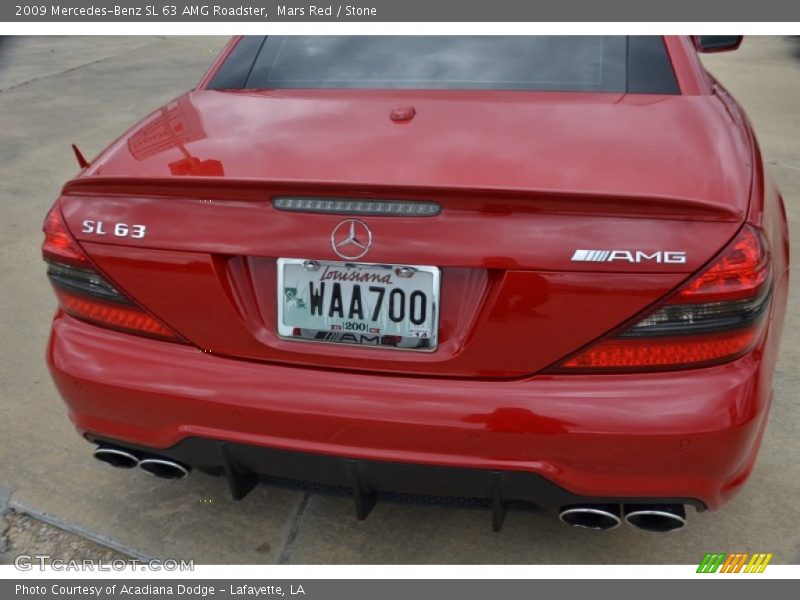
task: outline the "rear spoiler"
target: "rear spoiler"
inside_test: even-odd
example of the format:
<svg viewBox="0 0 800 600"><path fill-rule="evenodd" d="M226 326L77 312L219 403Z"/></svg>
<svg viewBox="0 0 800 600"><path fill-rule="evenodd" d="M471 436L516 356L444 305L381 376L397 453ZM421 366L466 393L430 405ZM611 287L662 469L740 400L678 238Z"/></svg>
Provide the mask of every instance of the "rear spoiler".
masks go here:
<svg viewBox="0 0 800 600"><path fill-rule="evenodd" d="M66 183L62 191L63 195L88 195L103 194L144 197L187 198L222 201L265 201L277 196L307 196L410 200L415 199L439 202L443 207L467 210L479 210L492 213L525 212L559 213L622 217L741 222L745 213L722 202L703 199L654 196L623 195L604 192L593 193L558 190L538 190L507 188L388 186L369 184L316 181L266 180L237 179L214 177L174 177L152 178L85 176L76 178Z"/></svg>

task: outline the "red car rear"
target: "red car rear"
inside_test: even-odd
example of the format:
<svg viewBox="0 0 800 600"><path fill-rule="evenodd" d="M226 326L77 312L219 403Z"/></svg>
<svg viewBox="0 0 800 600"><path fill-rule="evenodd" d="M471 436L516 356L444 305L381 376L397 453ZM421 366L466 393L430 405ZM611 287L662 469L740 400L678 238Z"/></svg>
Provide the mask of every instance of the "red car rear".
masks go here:
<svg viewBox="0 0 800 600"><path fill-rule="evenodd" d="M141 467L158 476L180 478L194 469L226 475L236 499L261 479L308 480L352 490L360 519L385 492L479 498L491 507L496 530L509 504L521 500L558 513L568 524L603 529L627 522L649 530L672 530L685 525L685 505L715 510L740 488L752 469L765 428L787 294L788 232L781 196L765 173L752 130L740 106L701 66L696 50L715 41L672 37L268 37L234 38L199 85L135 125L67 183L45 222L44 258L59 302L47 356L51 371L78 430L97 447L94 456L118 467Z"/></svg>

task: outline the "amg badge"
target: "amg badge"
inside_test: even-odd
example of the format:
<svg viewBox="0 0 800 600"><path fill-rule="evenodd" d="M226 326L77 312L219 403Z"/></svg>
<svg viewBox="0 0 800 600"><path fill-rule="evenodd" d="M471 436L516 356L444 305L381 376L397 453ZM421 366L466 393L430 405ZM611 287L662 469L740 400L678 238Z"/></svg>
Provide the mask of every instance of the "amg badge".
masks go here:
<svg viewBox="0 0 800 600"><path fill-rule="evenodd" d="M686 264L686 253L682 251L659 251L647 253L643 251L617 250L603 250L597 249L591 250L579 249L574 251L571 261L576 262L604 262L623 261L633 263L649 262L679 264Z"/></svg>

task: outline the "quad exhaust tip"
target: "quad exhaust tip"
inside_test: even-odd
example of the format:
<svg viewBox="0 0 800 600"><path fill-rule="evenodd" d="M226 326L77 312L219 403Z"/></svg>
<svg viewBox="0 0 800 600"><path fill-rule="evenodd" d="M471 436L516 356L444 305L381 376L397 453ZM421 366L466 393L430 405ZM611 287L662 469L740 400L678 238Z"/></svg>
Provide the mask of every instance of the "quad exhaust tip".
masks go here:
<svg viewBox="0 0 800 600"><path fill-rule="evenodd" d="M176 462L167 459L157 458L145 458L139 462L139 467L154 476L165 479L182 479L188 476L189 472L188 468Z"/></svg>
<svg viewBox="0 0 800 600"><path fill-rule="evenodd" d="M117 468L131 469L139 465L140 461L136 455L128 451L118 448L107 446L98 446L92 455L98 460Z"/></svg>
<svg viewBox="0 0 800 600"><path fill-rule="evenodd" d="M189 473L189 468L177 462L164 458L149 456L142 458L133 451L117 447L105 445L101 445L94 449L93 457L116 468L131 469L138 466L148 473L157 477L167 479L184 479Z"/></svg>
<svg viewBox="0 0 800 600"><path fill-rule="evenodd" d="M687 524L685 509L682 504L627 505L623 506L612 504L597 504L595 505L574 505L562 507L559 514L559 519L563 522L574 527L593 530L605 530L617 528L622 522L624 515L624 521L630 525L639 529L652 532L663 533L676 531L684 528Z"/></svg>
<svg viewBox="0 0 800 600"><path fill-rule="evenodd" d="M667 504L663 505L633 505L625 506L624 513L625 522L640 529L652 532L665 533L679 530L684 528L687 522L684 506L680 504Z"/></svg>
<svg viewBox="0 0 800 600"><path fill-rule="evenodd" d="M578 528L596 530L604 530L613 529L619 526L622 522L620 505L578 505L563 507L559 514L559 519L566 524Z"/></svg>

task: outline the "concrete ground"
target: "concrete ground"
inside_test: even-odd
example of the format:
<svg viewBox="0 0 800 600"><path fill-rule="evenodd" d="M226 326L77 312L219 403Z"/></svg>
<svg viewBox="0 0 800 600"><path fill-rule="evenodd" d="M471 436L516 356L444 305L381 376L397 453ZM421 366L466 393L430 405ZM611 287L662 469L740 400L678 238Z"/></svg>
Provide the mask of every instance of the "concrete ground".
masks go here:
<svg viewBox="0 0 800 600"><path fill-rule="evenodd" d="M63 182L77 171L69 145L75 141L90 158L142 115L196 83L224 42L222 38L173 37L61 38L3 39L0 48L0 333L0 505L5 491L11 507L128 555L191 559L208 563L697 563L706 551L771 551L778 563L800 563L800 451L800 402L800 312L797 305L799 278L795 272L782 352L775 379L775 404L761 454L750 483L732 502L716 513L690 514L690 526L679 534L660 536L625 527L602 533L579 531L564 526L551 516L512 511L501 534L492 534L489 514L481 510L380 503L365 522L356 522L350 499L289 489L260 487L239 503L229 500L223 480L198 474L180 482L159 481L141 472L119 472L91 459L90 446L75 434L46 370L43 357L54 302L39 254L41 222ZM794 257L800 257L800 39L751 37L734 53L706 57L708 66L750 112L770 170L784 192L792 225ZM37 551L37 535L29 538L27 552Z"/></svg>
<svg viewBox="0 0 800 600"><path fill-rule="evenodd" d="M128 562L131 557L85 538L84 536L66 531L23 513L11 511L4 517L0 516L0 565L14 564L14 559L20 555L28 555L49 556L53 559L66 562L73 561L81 564L85 559L96 562L120 564L120 561ZM50 559L43 559L45 564L50 564ZM39 564L39 559L34 559L34 564Z"/></svg>

